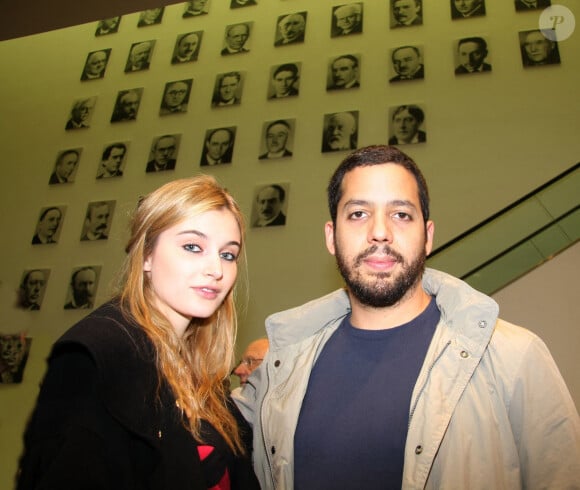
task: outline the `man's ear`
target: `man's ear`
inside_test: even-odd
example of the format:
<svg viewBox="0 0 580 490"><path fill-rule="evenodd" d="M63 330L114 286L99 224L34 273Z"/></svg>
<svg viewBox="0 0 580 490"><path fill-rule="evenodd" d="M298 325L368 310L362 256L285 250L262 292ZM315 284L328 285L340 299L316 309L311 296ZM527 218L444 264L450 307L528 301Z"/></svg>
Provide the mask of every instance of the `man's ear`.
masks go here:
<svg viewBox="0 0 580 490"><path fill-rule="evenodd" d="M325 238L326 246L328 250L331 255L335 255L334 232L334 227L333 223L330 221L326 223L325 224L325 229L324 227L325 234Z"/></svg>
<svg viewBox="0 0 580 490"><path fill-rule="evenodd" d="M427 221L425 226L426 232L426 237L425 248L426 254L428 257L432 250L434 235L434 230L435 226L433 221Z"/></svg>

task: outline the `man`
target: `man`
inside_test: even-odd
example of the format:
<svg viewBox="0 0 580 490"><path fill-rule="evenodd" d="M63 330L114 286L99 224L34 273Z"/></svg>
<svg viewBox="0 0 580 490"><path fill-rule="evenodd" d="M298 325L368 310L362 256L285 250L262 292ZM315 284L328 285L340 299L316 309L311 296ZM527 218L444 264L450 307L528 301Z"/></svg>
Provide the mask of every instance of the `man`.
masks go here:
<svg viewBox="0 0 580 490"><path fill-rule="evenodd" d="M71 110L70 117L65 125L65 130L82 129L89 128L89 123L96 98L97 97L88 97L90 98L85 98L75 101Z"/></svg>
<svg viewBox="0 0 580 490"><path fill-rule="evenodd" d="M255 227L278 226L285 225L286 221L286 217L283 211L286 193L283 187L277 184L273 184L264 187L257 192L256 199L256 206L257 218L253 225Z"/></svg>
<svg viewBox="0 0 580 490"><path fill-rule="evenodd" d="M250 375L261 363L264 359L268 351L269 343L267 338L261 338L251 342L246 348L239 363L231 373L235 375L239 378L241 387L246 384Z"/></svg>
<svg viewBox="0 0 580 490"><path fill-rule="evenodd" d="M49 184L63 184L72 182L73 174L80 158L80 151L75 149L68 149L70 150L65 150L58 155L54 170L49 179Z"/></svg>
<svg viewBox="0 0 580 490"><path fill-rule="evenodd" d="M233 154L234 138L234 132L229 128L218 128L210 131L208 133L205 140L205 149L202 155L200 163L201 166L210 166L231 163Z"/></svg>
<svg viewBox="0 0 580 490"><path fill-rule="evenodd" d="M331 74L331 83L327 86L327 90L340 90L360 87L359 78L359 62L357 57L350 54L340 56L332 61L330 68Z"/></svg>
<svg viewBox="0 0 580 490"><path fill-rule="evenodd" d="M64 309L89 309L93 307L94 295L96 285L97 273L93 267L87 266L89 267L83 267L77 270L72 274L70 283L71 299L69 302L64 305Z"/></svg>
<svg viewBox="0 0 580 490"><path fill-rule="evenodd" d="M216 89L214 92L214 96L212 100L212 106L216 107L237 105L241 103L241 98L237 96L239 90L241 91L241 72L233 71L235 72L229 72L218 76L217 79Z"/></svg>
<svg viewBox="0 0 580 490"><path fill-rule="evenodd" d="M307 12L300 12L279 17L277 28L277 39L274 44L276 46L280 46L284 45L304 42L305 37L306 19Z"/></svg>
<svg viewBox="0 0 580 490"><path fill-rule="evenodd" d="M200 45L201 33L191 32L180 36L178 36L171 63L176 64L188 62L197 60Z"/></svg>
<svg viewBox="0 0 580 490"><path fill-rule="evenodd" d="M177 150L177 139L175 135L164 135L156 139L153 144L151 151L152 159L147 164L146 169L146 173L174 170L176 165L176 159L174 156Z"/></svg>
<svg viewBox="0 0 580 490"><path fill-rule="evenodd" d="M227 27L224 41L225 47L221 50L221 55L229 55L249 52L245 45L250 35L250 30L249 23L241 23L239 24L234 24Z"/></svg>
<svg viewBox="0 0 580 490"><path fill-rule="evenodd" d="M393 22L391 23L391 27L406 27L418 25L422 25L423 23L421 11L422 7L422 0L392 0L391 6Z"/></svg>
<svg viewBox="0 0 580 490"><path fill-rule="evenodd" d="M521 49L522 55L522 59L524 66L537 66L560 63L560 58L557 43L547 38L541 30L531 30L519 34L522 41Z"/></svg>
<svg viewBox="0 0 580 490"><path fill-rule="evenodd" d="M88 54L81 78L82 81L104 78L104 77L108 59L111 49L105 49L103 50L95 51Z"/></svg>
<svg viewBox="0 0 580 490"><path fill-rule="evenodd" d="M187 108L192 80L181 80L167 83L165 89L160 108L160 115L167 115L187 112Z"/></svg>
<svg viewBox="0 0 580 490"><path fill-rule="evenodd" d="M126 144L121 142L117 142L106 146L103 152L100 166L97 175L97 179L117 177L123 176L122 166L127 150Z"/></svg>
<svg viewBox="0 0 580 490"><path fill-rule="evenodd" d="M137 26L140 27L144 27L153 25L160 24L162 20L164 12L164 7L159 7L157 8L147 9L141 12Z"/></svg>
<svg viewBox="0 0 580 490"><path fill-rule="evenodd" d="M265 135L265 140L267 152L259 156L259 160L270 159L274 159L292 156L292 152L287 149L288 138L291 132L291 125L285 120L277 120L267 124Z"/></svg>
<svg viewBox="0 0 580 490"><path fill-rule="evenodd" d="M357 144L357 118L353 112L342 112L329 115L323 137L322 152L348 150L356 148Z"/></svg>
<svg viewBox="0 0 580 490"><path fill-rule="evenodd" d="M528 10L543 9L551 6L551 0L515 0L515 7L516 11L523 11Z"/></svg>
<svg viewBox="0 0 580 490"><path fill-rule="evenodd" d="M487 43L482 37L469 37L458 40L458 59L460 64L455 68L455 74L463 74L483 72L489 72L492 68L490 64L485 62L486 57L488 56Z"/></svg>
<svg viewBox="0 0 580 490"><path fill-rule="evenodd" d="M26 272L20 284L18 295L18 307L32 311L36 311L40 310L43 295L46 282L45 272L42 270L34 269Z"/></svg>
<svg viewBox="0 0 580 490"><path fill-rule="evenodd" d="M484 16L486 13L484 0L451 0L451 10L453 19L464 18L469 18L479 16Z"/></svg>
<svg viewBox="0 0 580 490"><path fill-rule="evenodd" d="M426 141L426 134L424 130L419 129L424 121L424 113L422 109L414 105L404 105L396 108L393 113L392 118L392 131L393 135L389 138L389 145L397 145L407 144L422 143Z"/></svg>
<svg viewBox="0 0 580 490"><path fill-rule="evenodd" d="M125 72L135 72L149 69L151 53L154 45L154 41L144 41L132 45L125 68Z"/></svg>
<svg viewBox="0 0 580 490"><path fill-rule="evenodd" d="M117 97L117 99L111 119L111 122L117 122L135 120L137 116L141 98L142 88L138 89L133 89L120 91Z"/></svg>
<svg viewBox="0 0 580 490"><path fill-rule="evenodd" d="M83 232L80 239L82 241L95 241L108 239L108 231L110 215L111 211L109 202L102 201L89 203L85 218Z"/></svg>
<svg viewBox="0 0 580 490"><path fill-rule="evenodd" d="M287 63L278 66L274 71L271 84L273 94L268 98L273 99L295 96L299 95L299 90L297 86L297 83L299 79L299 69L297 64L291 63Z"/></svg>
<svg viewBox="0 0 580 490"><path fill-rule="evenodd" d="M95 36L101 36L111 34L118 32L119 27L121 18L121 16L116 16L99 21L95 32Z"/></svg>
<svg viewBox="0 0 580 490"><path fill-rule="evenodd" d="M394 70L397 74L397 75L391 78L389 82L395 82L409 80L424 79L424 65L422 61L421 51L415 46L402 46L392 50L392 62Z"/></svg>
<svg viewBox="0 0 580 490"><path fill-rule="evenodd" d="M363 25L362 18L362 3L351 3L353 4L342 5L335 8L333 14L334 20L331 32L331 37L345 36L348 35L362 32Z"/></svg>
<svg viewBox="0 0 580 490"><path fill-rule="evenodd" d="M186 9L181 17L186 18L193 17L206 14L208 13L208 9L207 5L209 0L189 0L186 5Z"/></svg>
<svg viewBox="0 0 580 490"><path fill-rule="evenodd" d="M33 245L42 244L50 244L57 243L55 238L59 228L62 217L62 212L58 207L49 207L43 210L38 221L35 234L34 235L31 242Z"/></svg>
<svg viewBox="0 0 580 490"><path fill-rule="evenodd" d="M254 431L254 468L263 488L282 489L467 489L580 488L580 420L570 394L545 344L533 333L498 319L498 304L457 278L425 267L425 261L433 246L434 224L429 219L429 193L419 166L395 147L373 146L356 150L343 161L332 176L327 190L331 220L325 224L326 247L335 258L346 287L296 308L270 316L265 324L271 346L266 358L235 398Z"/></svg>

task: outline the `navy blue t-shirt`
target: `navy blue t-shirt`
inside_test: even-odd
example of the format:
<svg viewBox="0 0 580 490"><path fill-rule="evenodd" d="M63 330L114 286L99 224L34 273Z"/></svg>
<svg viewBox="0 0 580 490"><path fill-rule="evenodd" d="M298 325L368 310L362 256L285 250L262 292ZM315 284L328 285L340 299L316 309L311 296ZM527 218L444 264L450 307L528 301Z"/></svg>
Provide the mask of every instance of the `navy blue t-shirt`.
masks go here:
<svg viewBox="0 0 580 490"><path fill-rule="evenodd" d="M365 330L353 327L348 316L329 339L312 370L299 418L294 439L295 490L401 489L405 445L412 392L440 315L433 297L427 308L414 320L398 327L382 330Z"/></svg>

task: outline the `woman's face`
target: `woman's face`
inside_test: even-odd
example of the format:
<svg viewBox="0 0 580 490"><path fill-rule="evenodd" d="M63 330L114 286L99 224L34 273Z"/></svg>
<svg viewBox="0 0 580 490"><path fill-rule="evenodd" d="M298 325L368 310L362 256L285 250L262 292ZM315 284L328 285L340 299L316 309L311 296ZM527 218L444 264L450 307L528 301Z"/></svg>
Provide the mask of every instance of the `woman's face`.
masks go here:
<svg viewBox="0 0 580 490"><path fill-rule="evenodd" d="M241 233L237 221L231 211L223 209L208 211L197 216L186 219L160 233L151 255L144 260L144 271L149 276L155 299L155 305L166 317L174 328L177 334L181 336L193 318L208 318L218 309L233 286L237 275L237 261L241 248Z"/></svg>

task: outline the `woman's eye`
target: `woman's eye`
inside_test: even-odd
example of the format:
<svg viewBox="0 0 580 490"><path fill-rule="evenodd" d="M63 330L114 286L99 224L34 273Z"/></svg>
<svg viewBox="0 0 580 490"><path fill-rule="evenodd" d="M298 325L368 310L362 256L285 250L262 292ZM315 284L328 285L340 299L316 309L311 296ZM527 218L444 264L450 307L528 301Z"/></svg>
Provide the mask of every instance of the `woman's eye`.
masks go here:
<svg viewBox="0 0 580 490"><path fill-rule="evenodd" d="M237 260L237 256L233 253L229 252L223 252L222 254L221 252L221 257L226 260L229 261L233 262L233 261Z"/></svg>
<svg viewBox="0 0 580 490"><path fill-rule="evenodd" d="M198 245L191 243L187 244L186 243L183 247L186 251L193 252L197 252L201 251L201 249Z"/></svg>

